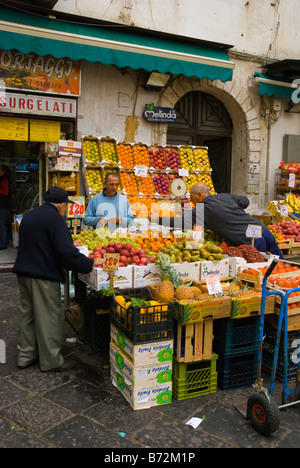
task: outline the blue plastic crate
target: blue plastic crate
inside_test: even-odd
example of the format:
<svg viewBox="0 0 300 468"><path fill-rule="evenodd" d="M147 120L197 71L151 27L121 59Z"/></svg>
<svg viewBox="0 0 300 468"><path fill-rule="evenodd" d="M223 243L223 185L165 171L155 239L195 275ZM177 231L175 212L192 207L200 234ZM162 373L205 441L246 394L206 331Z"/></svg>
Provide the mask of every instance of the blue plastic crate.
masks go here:
<svg viewBox="0 0 300 468"><path fill-rule="evenodd" d="M231 318L219 319L214 321L214 337L213 348L218 354L222 353L226 355L236 354L254 352L258 350L259 344L259 317L247 317L247 318L232 320Z"/></svg>
<svg viewBox="0 0 300 468"><path fill-rule="evenodd" d="M255 382L257 374L257 352L252 352L250 353L246 353L229 355L219 354L219 358L217 363L218 381L218 387L223 390L231 389L240 387L251 386Z"/></svg>

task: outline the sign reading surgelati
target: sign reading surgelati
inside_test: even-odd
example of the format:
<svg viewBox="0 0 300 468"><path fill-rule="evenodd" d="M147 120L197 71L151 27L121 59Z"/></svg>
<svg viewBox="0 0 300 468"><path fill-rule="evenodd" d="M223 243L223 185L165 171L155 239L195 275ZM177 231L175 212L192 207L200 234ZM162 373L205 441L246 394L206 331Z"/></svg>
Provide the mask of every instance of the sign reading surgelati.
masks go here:
<svg viewBox="0 0 300 468"><path fill-rule="evenodd" d="M34 114L46 116L69 117L76 118L76 99L69 99L61 97L53 97L41 95L40 96L34 95L27 95L5 92L0 94L0 111L23 114Z"/></svg>

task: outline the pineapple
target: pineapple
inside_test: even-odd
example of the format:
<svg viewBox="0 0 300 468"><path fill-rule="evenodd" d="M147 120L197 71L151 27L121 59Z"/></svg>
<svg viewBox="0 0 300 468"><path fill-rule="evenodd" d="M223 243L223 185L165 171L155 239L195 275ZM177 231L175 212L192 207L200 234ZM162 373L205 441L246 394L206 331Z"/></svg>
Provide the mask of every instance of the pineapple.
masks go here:
<svg viewBox="0 0 300 468"><path fill-rule="evenodd" d="M171 267L170 258L161 252L159 254L159 265L161 272L161 283L157 286L156 292L157 298L163 302L170 302L174 300L174 296L175 290L181 283L180 277L179 276L175 269Z"/></svg>
<svg viewBox="0 0 300 468"><path fill-rule="evenodd" d="M196 300L200 297L202 293L200 289L197 287L195 287L181 284L183 285L178 286L175 292L175 297L178 301L185 300Z"/></svg>

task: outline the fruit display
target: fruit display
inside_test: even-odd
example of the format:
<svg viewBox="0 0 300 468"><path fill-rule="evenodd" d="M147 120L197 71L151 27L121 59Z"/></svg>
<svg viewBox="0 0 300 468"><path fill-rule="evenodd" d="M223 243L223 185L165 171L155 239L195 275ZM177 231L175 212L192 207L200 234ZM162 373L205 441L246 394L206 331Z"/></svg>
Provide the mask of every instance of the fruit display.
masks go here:
<svg viewBox="0 0 300 468"><path fill-rule="evenodd" d="M237 247L227 247L223 249L223 253L229 256L230 257L239 257L244 258L247 262L248 263L259 263L266 262L266 261L262 255L255 247L251 245L244 244Z"/></svg>
<svg viewBox="0 0 300 468"><path fill-rule="evenodd" d="M295 193L290 193L286 198L283 203L285 205L288 207L288 211L291 213L293 213L300 214L300 198L297 197Z"/></svg>
<svg viewBox="0 0 300 468"><path fill-rule="evenodd" d="M113 142L101 141L100 144L100 152L102 160L108 163L112 163L113 164L118 162L118 159L115 146Z"/></svg>
<svg viewBox="0 0 300 468"><path fill-rule="evenodd" d="M187 187L187 192L189 193L192 186L198 182L197 176L194 174L190 174L185 180Z"/></svg>
<svg viewBox="0 0 300 468"><path fill-rule="evenodd" d="M139 192L144 195L153 195L155 194L155 190L152 179L151 175L147 174L149 175L146 177L141 177L140 179L140 183Z"/></svg>
<svg viewBox="0 0 300 468"><path fill-rule="evenodd" d="M169 184L167 175L163 174L160 174L153 176L153 181L156 192L161 195L169 195L171 194Z"/></svg>
<svg viewBox="0 0 300 468"><path fill-rule="evenodd" d="M87 183L91 190L95 191L100 192L103 190L103 183L101 174L100 170L94 169L87 169L85 174Z"/></svg>
<svg viewBox="0 0 300 468"><path fill-rule="evenodd" d="M162 147L154 147L154 146L149 148L149 152L150 166L154 168L155 169L166 169L166 162L164 154L164 151Z"/></svg>
<svg viewBox="0 0 300 468"><path fill-rule="evenodd" d="M141 165L146 166L150 169L150 161L147 147L148 146L140 144L136 144L138 145L133 145L133 154L134 164L137 165Z"/></svg>
<svg viewBox="0 0 300 468"><path fill-rule="evenodd" d="M206 174L199 173L197 176L197 181L200 183L202 183L208 186L210 191L210 194L214 194L216 193L214 187L211 175L206 173Z"/></svg>
<svg viewBox="0 0 300 468"><path fill-rule="evenodd" d="M296 243L300 242L300 224L295 221L283 221L272 225L269 225L268 227L275 237L277 241L281 241L283 242L287 239L293 239Z"/></svg>
<svg viewBox="0 0 300 468"><path fill-rule="evenodd" d="M173 147L166 147L164 150L166 161L166 163L167 167L173 171L177 171L182 168L179 156L179 152L177 148Z"/></svg>
<svg viewBox="0 0 300 468"><path fill-rule="evenodd" d="M202 171L209 171L211 168L209 160L207 148L195 148L194 151L194 156L196 168L200 169Z"/></svg>
<svg viewBox="0 0 300 468"><path fill-rule="evenodd" d="M99 151L98 142L95 140L83 140L82 147L84 156L88 162L99 163L100 161L100 155Z"/></svg>
<svg viewBox="0 0 300 468"><path fill-rule="evenodd" d="M136 178L136 177L133 172L121 172L121 180L124 191L125 189L126 194L131 194L133 195L138 193L138 184Z"/></svg>
<svg viewBox="0 0 300 468"><path fill-rule="evenodd" d="M196 166L194 157L193 148L191 147L186 146L182 146L179 150L179 154L182 167L183 168L189 171L194 171L196 170Z"/></svg>
<svg viewBox="0 0 300 468"><path fill-rule="evenodd" d="M117 145L117 154L123 168L133 168L134 166L133 153L131 146L132 145L121 143Z"/></svg>

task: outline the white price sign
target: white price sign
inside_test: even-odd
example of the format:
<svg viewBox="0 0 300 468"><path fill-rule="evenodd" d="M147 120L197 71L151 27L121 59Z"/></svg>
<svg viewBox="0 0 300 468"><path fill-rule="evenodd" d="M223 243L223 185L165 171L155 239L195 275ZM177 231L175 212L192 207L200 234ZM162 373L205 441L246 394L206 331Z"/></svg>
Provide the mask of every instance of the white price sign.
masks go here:
<svg viewBox="0 0 300 468"><path fill-rule="evenodd" d="M212 276L208 278L207 277L206 282L209 294L213 295L217 294L222 293L222 289L220 280L219 276Z"/></svg>
<svg viewBox="0 0 300 468"><path fill-rule="evenodd" d="M204 236L203 230L203 226L194 226L193 229L193 239L196 240L203 240Z"/></svg>
<svg viewBox="0 0 300 468"><path fill-rule="evenodd" d="M73 196L75 197L68 197L75 203L72 203L68 204L68 208L67 215L68 218L84 218L85 216L85 197L77 196Z"/></svg>
<svg viewBox="0 0 300 468"><path fill-rule="evenodd" d="M289 182L288 186L292 188L295 187L295 175L296 174L293 173L289 174Z"/></svg>
<svg viewBox="0 0 300 468"><path fill-rule="evenodd" d="M246 231L246 236L252 238L258 238L262 237L262 227L259 225L251 225L249 224Z"/></svg>
<svg viewBox="0 0 300 468"><path fill-rule="evenodd" d="M281 216L286 217L288 216L288 207L285 205L281 205L280 208L280 212Z"/></svg>
<svg viewBox="0 0 300 468"><path fill-rule="evenodd" d="M178 168L178 172L179 176L184 177L189 177L189 171L183 168L179 169Z"/></svg>
<svg viewBox="0 0 300 468"><path fill-rule="evenodd" d="M148 169L147 166L146 166L139 165L135 166L135 176L142 177L147 177L148 173Z"/></svg>

